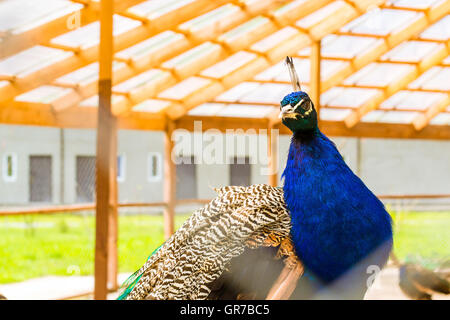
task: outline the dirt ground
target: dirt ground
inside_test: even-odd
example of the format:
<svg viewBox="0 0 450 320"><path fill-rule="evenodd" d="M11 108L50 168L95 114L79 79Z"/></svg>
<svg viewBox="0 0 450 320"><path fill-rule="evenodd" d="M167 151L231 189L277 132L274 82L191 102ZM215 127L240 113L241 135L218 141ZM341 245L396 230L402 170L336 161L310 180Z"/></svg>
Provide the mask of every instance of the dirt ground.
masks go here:
<svg viewBox="0 0 450 320"><path fill-rule="evenodd" d="M93 276L73 276L67 277L51 276L33 279L18 283L0 285L0 292L9 299L14 300L32 300L36 299L47 300L51 300L68 298L85 299L92 299L92 295L85 293L92 292L93 288ZM402 292L398 286L398 269L393 267L386 267L374 283L367 293L365 299L368 300L403 300L408 299ZM440 295L434 295L432 299L439 300L450 300L450 296ZM119 283L121 283L127 278L129 274L119 274ZM116 299L118 293L113 293L108 296L108 299Z"/></svg>

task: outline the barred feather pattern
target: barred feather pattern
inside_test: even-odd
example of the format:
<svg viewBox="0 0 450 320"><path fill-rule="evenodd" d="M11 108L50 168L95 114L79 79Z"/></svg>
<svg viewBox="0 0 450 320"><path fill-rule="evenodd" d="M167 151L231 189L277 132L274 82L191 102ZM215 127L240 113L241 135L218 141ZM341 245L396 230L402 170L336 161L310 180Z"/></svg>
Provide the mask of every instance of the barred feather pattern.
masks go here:
<svg viewBox="0 0 450 320"><path fill-rule="evenodd" d="M282 189L262 184L258 184L247 187L229 186L214 190L219 194L213 200L204 207L196 210L184 224L147 261L138 272L139 280L125 299L130 300L152 299L163 300L196 300L207 299L210 291L207 285L217 279L226 269L232 258L239 256L243 252L245 247L256 248L262 246L276 246L289 240L291 221L284 201ZM284 258L291 258L294 253L279 249Z"/></svg>

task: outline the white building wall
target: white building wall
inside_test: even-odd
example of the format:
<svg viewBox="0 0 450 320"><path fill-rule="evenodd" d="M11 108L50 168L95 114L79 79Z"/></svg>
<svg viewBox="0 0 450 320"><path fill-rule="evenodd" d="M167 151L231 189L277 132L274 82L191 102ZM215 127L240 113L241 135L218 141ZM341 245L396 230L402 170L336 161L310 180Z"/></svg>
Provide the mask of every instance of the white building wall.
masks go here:
<svg viewBox="0 0 450 320"><path fill-rule="evenodd" d="M53 128L45 128L29 126L10 126L0 125L0 161L3 161L3 156L8 153L13 153L17 155L17 180L10 182L6 182L1 175L0 180L0 205L5 204L21 205L29 203L29 159L30 155L50 155L52 158L52 203L59 203L59 193L60 187L59 168L60 164L59 159L59 129Z"/></svg>
<svg viewBox="0 0 450 320"><path fill-rule="evenodd" d="M363 139L331 137L353 171L358 174L370 189L377 194L450 194L450 141L387 139ZM60 172L60 129L40 127L0 125L0 159L3 160L3 155L10 152L17 154L18 166L17 181L7 182L0 178L0 205L24 205L28 203L29 195L29 155L52 155L52 173L53 203L60 203ZM151 132L128 130L120 130L118 137L118 153L126 158L125 180L119 183L119 202L150 202L163 200L163 180L155 181L148 181L148 152L159 152L163 157L164 145L164 136L162 132ZM263 138L256 140L247 140L245 148L225 151L231 137L218 136L224 146L222 163L206 164L202 155L208 147L208 143L193 145L193 135L187 142L188 147L179 154L186 156L192 155L201 160L196 169L197 181L197 197L202 198L212 198L215 194L211 187L220 187L230 184L229 160L235 156L248 156L253 162L251 170L251 183L267 183L268 177L262 174L267 167L267 141ZM64 189L64 203L74 203L76 198L76 157L80 155L93 156L95 152L96 134L95 130L79 129L64 129L64 167L63 171ZM281 177L287 157L291 136L279 136L279 185L282 185Z"/></svg>

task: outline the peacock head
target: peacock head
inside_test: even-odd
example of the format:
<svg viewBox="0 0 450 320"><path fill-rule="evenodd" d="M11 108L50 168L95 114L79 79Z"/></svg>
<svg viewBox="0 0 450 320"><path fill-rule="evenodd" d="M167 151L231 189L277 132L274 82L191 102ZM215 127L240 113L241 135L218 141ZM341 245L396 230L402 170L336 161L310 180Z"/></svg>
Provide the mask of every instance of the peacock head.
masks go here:
<svg viewBox="0 0 450 320"><path fill-rule="evenodd" d="M298 92L293 92L284 97L281 103L280 109L281 109L279 117L282 119L282 123L290 129L293 133L298 132L304 132L313 130L318 126L317 119L317 114L314 105L309 96L305 92L301 91L296 91Z"/></svg>
<svg viewBox="0 0 450 320"><path fill-rule="evenodd" d="M317 127L317 113L314 107L314 105L307 93L301 91L300 81L295 69L292 58L290 57L286 57L286 64L287 64L292 84L294 91L283 98L280 108L281 108L280 117L282 119L282 123L290 129L293 133L300 132L305 132L313 130Z"/></svg>

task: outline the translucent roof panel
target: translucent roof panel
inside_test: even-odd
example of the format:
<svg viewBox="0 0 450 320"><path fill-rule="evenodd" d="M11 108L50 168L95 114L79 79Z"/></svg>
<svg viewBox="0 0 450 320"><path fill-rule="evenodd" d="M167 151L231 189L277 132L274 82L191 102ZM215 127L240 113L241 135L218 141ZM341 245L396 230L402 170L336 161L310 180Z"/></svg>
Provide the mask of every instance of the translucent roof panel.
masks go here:
<svg viewBox="0 0 450 320"><path fill-rule="evenodd" d="M228 104L230 105L227 105L216 113L216 116L226 117L249 118L262 118L266 117L273 112L276 108L266 106L254 105Z"/></svg>
<svg viewBox="0 0 450 320"><path fill-rule="evenodd" d="M151 20L155 19L175 10L194 2L198 0L149 0L151 1L146 1L136 5L128 9L129 12L137 15L145 17Z"/></svg>
<svg viewBox="0 0 450 320"><path fill-rule="evenodd" d="M435 118L431 119L430 124L435 125L450 125L450 113L448 112L444 112L446 113L441 113L436 116Z"/></svg>
<svg viewBox="0 0 450 320"><path fill-rule="evenodd" d="M201 72L201 75L209 77L217 78L221 78L238 69L257 57L255 54L244 51L239 51L226 59Z"/></svg>
<svg viewBox="0 0 450 320"><path fill-rule="evenodd" d="M441 40L445 41L449 39L450 39L450 15L446 15L446 16L428 28L423 32L421 33L419 37L423 39L437 40Z"/></svg>
<svg viewBox="0 0 450 320"><path fill-rule="evenodd" d="M321 105L324 106L347 108L355 108L359 107L379 94L381 91L377 89L354 88L334 87L321 95Z"/></svg>
<svg viewBox="0 0 450 320"><path fill-rule="evenodd" d="M397 7L402 7L420 9L427 9L437 4L442 2L442 0L391 0L390 2Z"/></svg>
<svg viewBox="0 0 450 320"><path fill-rule="evenodd" d="M413 89L438 90L446 91L450 91L450 67L436 67L438 66L432 68L423 74L409 85L408 88Z"/></svg>
<svg viewBox="0 0 450 320"><path fill-rule="evenodd" d="M375 38L356 36L338 35L327 35L322 41L321 55L324 57L340 58L344 58L349 59L354 57L360 53L372 47L381 41L381 40ZM298 53L301 55L306 55L306 56L310 54L310 48L305 48Z"/></svg>
<svg viewBox="0 0 450 320"><path fill-rule="evenodd" d="M353 129L364 134L356 124L360 121L383 123L402 123L410 125L419 135L423 125L449 125L450 60L448 49L450 16L448 11L450 0L338 0L334 1L300 0L246 0L224 1L192 0L141 0L137 1L121 1L114 16L113 89L113 109L117 116L139 120L126 122L132 126L143 121L158 121L144 114L166 113L176 118L186 115L260 119L274 115L282 98L292 91L289 74L283 59L287 55L293 56L303 91L309 92L311 70L311 42L320 38L321 120L345 122L346 132ZM0 0L0 42L9 46L0 53L0 103L21 107L27 103L43 112L59 112L66 108L94 107L98 105L98 89L99 67L97 53L99 41L99 0ZM67 17L81 9L82 25L75 29L63 28ZM31 31L14 38L14 35L27 30ZM19 47L14 46L15 41L22 41ZM426 135L436 130L421 131ZM52 116L42 116L44 122Z"/></svg>
<svg viewBox="0 0 450 320"><path fill-rule="evenodd" d="M42 86L30 91L16 97L15 100L22 102L35 102L45 104L50 104L57 99L64 96L74 91L71 89L54 86L45 85L47 86Z"/></svg>
<svg viewBox="0 0 450 320"><path fill-rule="evenodd" d="M181 54L174 58L169 60L161 65L165 68L180 68L195 62L199 60L210 59L214 56L219 55L223 48L220 45L209 42L205 42L200 45L193 48Z"/></svg>
<svg viewBox="0 0 450 320"><path fill-rule="evenodd" d="M203 78L197 77L190 77L180 82L176 85L162 92L157 96L160 98L164 98L169 99L180 100L186 97L194 92L203 88L210 84L211 80Z"/></svg>
<svg viewBox="0 0 450 320"><path fill-rule="evenodd" d="M232 102L235 101L239 101L242 97L260 86L260 84L256 82L243 82L216 97L217 102L218 101L228 101Z"/></svg>
<svg viewBox="0 0 450 320"><path fill-rule="evenodd" d="M258 34L258 32L271 23L270 19L262 16L258 16L245 23L244 23L233 29L221 35L218 40L230 44L240 39L252 38L252 35Z"/></svg>
<svg viewBox="0 0 450 320"><path fill-rule="evenodd" d="M0 2L0 31L7 32L14 34L18 34L38 27L58 18L82 9L84 5L64 0L9 0Z"/></svg>
<svg viewBox="0 0 450 320"><path fill-rule="evenodd" d="M204 103L192 109L188 112L188 115L197 116L213 116L215 115L227 105L220 103Z"/></svg>
<svg viewBox="0 0 450 320"><path fill-rule="evenodd" d="M100 25L98 21L97 21L74 30L52 39L51 42L57 44L69 47L75 48L86 49L98 45L99 41L100 31ZM114 25L114 29L113 33L115 37L116 36L124 33L140 26L142 22L115 14L113 23Z"/></svg>
<svg viewBox="0 0 450 320"><path fill-rule="evenodd" d="M381 63L372 63L355 73L344 81L344 84L349 85L372 86L383 87L388 85L393 82L397 81L408 73L415 70L415 66L411 65L403 64Z"/></svg>
<svg viewBox="0 0 450 320"><path fill-rule="evenodd" d="M274 112L277 108L266 106L246 104L234 104L212 103L205 103L193 109L188 112L189 115L198 116L212 116L225 117L248 118L263 118L269 115Z"/></svg>
<svg viewBox="0 0 450 320"><path fill-rule="evenodd" d="M332 2L328 5L315 11L304 18L303 18L299 20L294 24L299 27L305 29L307 29L311 27L326 18L332 14L338 9L346 4L344 1L338 0L339 1L334 1Z"/></svg>
<svg viewBox="0 0 450 320"><path fill-rule="evenodd" d="M251 46L251 50L262 52L266 52L271 49L293 37L300 34L300 32L294 28L289 26L275 32L259 41L255 43Z"/></svg>
<svg viewBox="0 0 450 320"><path fill-rule="evenodd" d="M74 56L72 52L42 46L38 45L25 50L2 60L0 60L0 75L8 75L20 77L24 77L30 74L69 57Z"/></svg>
<svg viewBox="0 0 450 320"><path fill-rule="evenodd" d="M171 102L167 101L152 99L148 99L134 106L132 110L136 112L140 112L155 113L159 112L167 108L171 105Z"/></svg>
<svg viewBox="0 0 450 320"><path fill-rule="evenodd" d="M422 113L417 112L403 111L386 111L376 110L369 113L362 118L362 122L377 122L390 123L409 124L418 116Z"/></svg>
<svg viewBox="0 0 450 320"><path fill-rule="evenodd" d="M320 119L324 121L342 121L353 111L350 109L341 109L327 108L325 107L320 109Z"/></svg>
<svg viewBox="0 0 450 320"><path fill-rule="evenodd" d="M168 75L169 73L165 71L158 69L151 69L149 70L118 84L113 87L113 91L117 93L128 93L141 87L146 86Z"/></svg>
<svg viewBox="0 0 450 320"><path fill-rule="evenodd" d="M268 68L254 77L254 79L259 80L273 80L284 72L286 72L286 66L283 61L278 63ZM294 62L296 67L297 72L300 74L299 69L300 65L298 63L299 59L294 58ZM300 79L301 82L303 82L303 79Z"/></svg>
<svg viewBox="0 0 450 320"><path fill-rule="evenodd" d="M349 62L344 61L321 59L321 79L326 80L337 72L346 67L349 66ZM310 79L310 59L293 59L296 66L296 69L299 75L301 82L309 83ZM285 65L279 65L280 69L278 74L271 79L278 81L290 82L290 78Z"/></svg>
<svg viewBox="0 0 450 320"><path fill-rule="evenodd" d="M402 90L392 96L386 100L380 105L380 109L395 109L402 110L400 109L412 110L425 110L436 104L441 101L447 98L447 95L443 93L428 92L412 91Z"/></svg>
<svg viewBox="0 0 450 320"><path fill-rule="evenodd" d="M279 62L281 63L276 64L255 76L255 80L270 80L281 81L290 83L290 79L284 62ZM337 72L350 65L345 61L331 60L323 59L321 62L321 76L322 80L326 80ZM293 58L295 66L300 78L301 83L308 83L310 76L310 60L301 58Z"/></svg>
<svg viewBox="0 0 450 320"><path fill-rule="evenodd" d="M121 51L116 54L116 57L124 59L138 59L155 53L164 48L167 48L179 41L186 38L184 35L169 30L161 33L157 35L143 41L135 45Z"/></svg>
<svg viewBox="0 0 450 320"><path fill-rule="evenodd" d="M423 13L404 10L382 9L372 9L372 10L354 20L342 28L341 31L345 32L349 32L357 34L387 35L407 25L423 15Z"/></svg>
<svg viewBox="0 0 450 320"><path fill-rule="evenodd" d="M440 49L445 48L445 45L426 41L406 41L388 52L381 57L381 60L390 61L415 62L413 63L419 62L426 57Z"/></svg>
<svg viewBox="0 0 450 320"><path fill-rule="evenodd" d="M276 9L273 14L276 17L281 17L285 15L288 15L294 11L299 10L300 12L303 8L306 1L308 0L298 0L294 1L291 1L286 4L284 4Z"/></svg>
<svg viewBox="0 0 450 320"><path fill-rule="evenodd" d="M449 56L442 61L442 65L450 66L450 56Z"/></svg>
<svg viewBox="0 0 450 320"><path fill-rule="evenodd" d="M81 107L93 108L97 108L98 106L99 99L98 95L96 95L82 101L79 105ZM112 94L112 95L111 99L112 105L122 102L124 102L126 98L124 96L120 95Z"/></svg>
<svg viewBox="0 0 450 320"><path fill-rule="evenodd" d="M95 81L98 79L99 67L99 62L94 62L82 68L76 70L57 79L56 82L59 83L69 85L83 84L84 83Z"/></svg>
<svg viewBox="0 0 450 320"><path fill-rule="evenodd" d="M278 105L285 95L292 91L292 85L266 83L268 84L262 84L239 99L240 102L255 103L272 103Z"/></svg>
<svg viewBox="0 0 450 320"><path fill-rule="evenodd" d="M180 25L178 29L183 30L193 33L206 28L211 28L215 26L216 28L220 27L220 23L226 23L226 21L232 19L234 14L235 15L242 11L238 6L231 4L226 4L218 8L202 15Z"/></svg>

